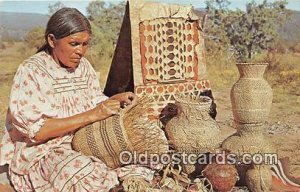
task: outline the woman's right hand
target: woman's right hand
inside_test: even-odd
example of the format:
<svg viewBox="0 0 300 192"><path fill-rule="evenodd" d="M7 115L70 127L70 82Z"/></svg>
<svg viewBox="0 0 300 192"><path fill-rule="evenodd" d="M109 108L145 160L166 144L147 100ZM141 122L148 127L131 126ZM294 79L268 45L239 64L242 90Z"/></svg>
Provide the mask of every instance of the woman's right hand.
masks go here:
<svg viewBox="0 0 300 192"><path fill-rule="evenodd" d="M96 121L102 120L110 116L118 113L121 107L119 101L111 99L108 99L102 102L94 108L94 114L96 117Z"/></svg>
<svg viewBox="0 0 300 192"><path fill-rule="evenodd" d="M48 118L46 119L44 124L41 128L37 133L34 139L39 142L44 142L52 138L59 137L68 133L76 131L77 129L85 126L95 122L103 120L119 112L120 108L120 102L116 100L110 99L108 99L100 103L94 108L85 112L65 118Z"/></svg>

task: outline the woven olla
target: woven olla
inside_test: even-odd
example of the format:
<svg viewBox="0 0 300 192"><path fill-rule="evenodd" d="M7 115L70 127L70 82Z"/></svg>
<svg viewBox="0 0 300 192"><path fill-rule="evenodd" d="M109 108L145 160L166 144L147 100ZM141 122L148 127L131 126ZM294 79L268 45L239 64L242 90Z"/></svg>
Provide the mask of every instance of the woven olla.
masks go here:
<svg viewBox="0 0 300 192"><path fill-rule="evenodd" d="M96 122L88 126L82 128L75 133L72 143L73 149L89 156L96 156L106 164L109 168L116 168L122 165L120 161L120 156L121 152L126 151L132 153L136 152L138 154L151 153L160 155L161 154L168 153L168 142L163 132L157 124L156 120L150 120L146 111L147 108L152 105L152 100L146 97L138 100L136 104L127 107L121 110L119 114L110 117L102 121ZM127 161L126 156L122 154L122 160Z"/></svg>
<svg viewBox="0 0 300 192"><path fill-rule="evenodd" d="M201 153L209 151L213 151L218 148L219 148L221 140L220 137L220 130L218 125L216 121L210 117L209 113L210 107L212 100L208 97L204 96L196 97L184 96L176 99L176 104L180 109L179 115L171 119L166 126L166 131L169 138L175 149L180 152L193 153Z"/></svg>
<svg viewBox="0 0 300 192"><path fill-rule="evenodd" d="M237 66L239 70L240 76L239 80L234 84L231 90L231 100L234 119L236 122L244 124L247 123L247 124L251 123L252 124L261 123L265 122L269 114L272 102L273 93L271 87L268 83L263 77L264 72L268 64L266 63L238 63Z"/></svg>

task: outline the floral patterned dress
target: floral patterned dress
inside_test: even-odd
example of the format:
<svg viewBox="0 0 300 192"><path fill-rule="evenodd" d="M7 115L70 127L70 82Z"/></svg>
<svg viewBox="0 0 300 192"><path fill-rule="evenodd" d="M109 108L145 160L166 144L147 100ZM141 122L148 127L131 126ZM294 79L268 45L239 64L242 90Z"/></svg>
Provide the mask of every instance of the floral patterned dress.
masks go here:
<svg viewBox="0 0 300 192"><path fill-rule="evenodd" d="M53 192L60 191L76 191L80 192L89 191L106 191L118 184L118 176L121 177L132 174L142 176L147 180L151 180L153 172L147 168L135 166L130 166L112 170L97 158L85 156L71 149L72 134L50 140L48 142L40 144L34 140L35 135L43 125L46 118L63 118L84 112L93 108L100 102L107 98L101 91L96 73L88 61L84 58L82 58L79 65L76 70L71 72L60 66L53 60L51 56L44 52L40 52L26 60L20 65L15 76L11 92L9 110L7 116L6 131L0 146L0 165L9 164L9 173L12 184L17 191L43 191L41 192L49 191Z"/></svg>

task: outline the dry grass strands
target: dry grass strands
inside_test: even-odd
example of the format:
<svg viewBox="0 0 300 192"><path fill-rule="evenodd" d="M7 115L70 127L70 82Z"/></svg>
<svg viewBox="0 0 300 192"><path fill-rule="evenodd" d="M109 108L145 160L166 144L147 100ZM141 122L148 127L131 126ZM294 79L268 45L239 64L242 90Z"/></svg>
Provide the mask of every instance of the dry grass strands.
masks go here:
<svg viewBox="0 0 300 192"><path fill-rule="evenodd" d="M158 125L156 120L152 120L148 118L149 113L147 113L147 109L151 106L153 101L149 98L143 97L133 104L121 110L119 114L113 116L99 122L94 123L81 129L75 133L72 143L73 148L77 151L79 151L86 155L95 156L102 160L106 165L112 168L119 167L121 164L119 156L122 151L137 152L137 154L144 153L150 153L161 154L168 153L169 148L167 140L164 133Z"/></svg>
<svg viewBox="0 0 300 192"><path fill-rule="evenodd" d="M128 177L123 181L122 185L125 192L148 192L150 188L150 184L146 182L143 178L137 177Z"/></svg>

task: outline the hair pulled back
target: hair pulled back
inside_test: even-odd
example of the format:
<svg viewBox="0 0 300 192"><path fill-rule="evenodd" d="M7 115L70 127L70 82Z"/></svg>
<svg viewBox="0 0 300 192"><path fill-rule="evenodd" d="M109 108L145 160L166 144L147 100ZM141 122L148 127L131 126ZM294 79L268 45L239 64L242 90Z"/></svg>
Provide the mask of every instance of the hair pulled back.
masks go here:
<svg viewBox="0 0 300 192"><path fill-rule="evenodd" d="M46 30L45 33L45 39L46 43L36 52L46 51L50 52L51 48L49 44L47 39L49 34L53 34L56 39L60 39L79 32L86 31L90 34L92 34L91 28L90 24L88 20L81 12L74 8L61 8L61 9L54 13L50 18L47 24Z"/></svg>

